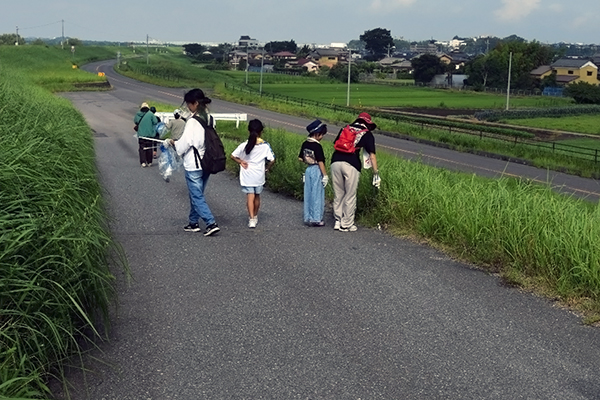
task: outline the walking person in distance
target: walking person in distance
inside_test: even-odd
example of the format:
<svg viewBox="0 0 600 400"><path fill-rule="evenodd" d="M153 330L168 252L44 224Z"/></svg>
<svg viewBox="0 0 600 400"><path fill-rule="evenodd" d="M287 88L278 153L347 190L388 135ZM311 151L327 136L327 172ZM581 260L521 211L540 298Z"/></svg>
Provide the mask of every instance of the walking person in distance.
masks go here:
<svg viewBox="0 0 600 400"><path fill-rule="evenodd" d="M150 106L145 102L141 104L140 109L134 117L135 130L137 131L139 160L142 168L148 167L152 165L154 143L147 138L154 138L155 134L155 128L158 123L158 120L154 113L150 112Z"/></svg>

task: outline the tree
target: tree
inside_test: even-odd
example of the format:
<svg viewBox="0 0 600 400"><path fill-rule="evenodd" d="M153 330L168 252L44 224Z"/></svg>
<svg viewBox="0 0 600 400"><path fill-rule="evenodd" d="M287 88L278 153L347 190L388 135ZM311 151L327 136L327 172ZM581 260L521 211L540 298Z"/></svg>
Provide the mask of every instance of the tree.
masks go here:
<svg viewBox="0 0 600 400"><path fill-rule="evenodd" d="M274 41L270 42L265 45L265 50L270 53L276 53L286 51L293 53L296 53L297 49L297 45L293 39L289 41Z"/></svg>
<svg viewBox="0 0 600 400"><path fill-rule="evenodd" d="M467 63L465 70L469 77L469 85L481 88L485 87L504 88L507 84L510 53L512 53L511 82L511 88L529 90L539 87L540 82L531 76L531 71L539 66L550 64L556 56L556 51L552 48L535 41L528 43L519 39L508 42L500 42L487 54L479 56Z"/></svg>
<svg viewBox="0 0 600 400"><path fill-rule="evenodd" d="M381 28L378 28L366 31L360 37L361 41L365 42L365 49L371 53L374 57L380 57L388 52L388 49L394 46L394 41L391 35L391 31L386 29Z"/></svg>
<svg viewBox="0 0 600 400"><path fill-rule="evenodd" d="M0 45L14 45L18 42L19 45L23 45L25 44L25 40L19 35L12 33L10 34L4 34L0 35Z"/></svg>
<svg viewBox="0 0 600 400"><path fill-rule="evenodd" d="M77 38L69 38L68 37L67 42L70 46L82 46L83 44L81 40Z"/></svg>
<svg viewBox="0 0 600 400"><path fill-rule="evenodd" d="M439 74L443 74L445 71L445 64L441 62L437 56L430 54L424 54L420 56L411 60L412 66L414 70L413 74L414 76L415 82L428 83L432 80L435 75Z"/></svg>
<svg viewBox="0 0 600 400"><path fill-rule="evenodd" d="M296 54L298 58L306 58L311 52L311 50L308 45L304 45L300 50L298 50Z"/></svg>
<svg viewBox="0 0 600 400"><path fill-rule="evenodd" d="M30 43L33 45L46 45L46 44L42 39L38 38L36 39L32 42Z"/></svg>
<svg viewBox="0 0 600 400"><path fill-rule="evenodd" d="M200 44L196 43L190 43L192 44L187 44L183 45L184 50L186 54L187 55L193 58L196 58L202 55L207 49L206 47Z"/></svg>
<svg viewBox="0 0 600 400"><path fill-rule="evenodd" d="M565 95L573 98L577 104L600 104L600 87L595 85L590 84L586 82L577 82L566 86L564 93Z"/></svg>
<svg viewBox="0 0 600 400"><path fill-rule="evenodd" d="M327 76L331 79L343 82L347 82L348 78L348 65L344 64L338 63L331 68L327 73ZM359 73L358 69L353 66L351 69L351 75L350 79L352 83L357 83L359 80Z"/></svg>

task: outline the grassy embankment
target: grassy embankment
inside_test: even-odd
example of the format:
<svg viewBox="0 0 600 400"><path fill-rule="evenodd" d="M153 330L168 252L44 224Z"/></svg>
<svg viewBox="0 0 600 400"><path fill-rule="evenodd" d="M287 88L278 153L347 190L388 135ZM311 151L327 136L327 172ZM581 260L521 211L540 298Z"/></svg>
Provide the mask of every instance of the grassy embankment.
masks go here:
<svg viewBox="0 0 600 400"><path fill-rule="evenodd" d="M67 90L82 82L94 82L103 79L71 68L71 52L42 46L0 47L0 132L0 215L0 398L45 398L49 396L46 383L50 375L62 380L63 365L103 334L98 327L108 325L108 308L114 293L114 278L108 265L126 265L108 230L101 189L97 179L92 134L83 117L68 101L54 96L47 90ZM95 56L104 50L89 50Z"/></svg>
<svg viewBox="0 0 600 400"><path fill-rule="evenodd" d="M562 116L558 118L545 117L543 118L517 119L513 119L501 121L501 122L509 124L536 128L547 129L570 132L586 133L587 134L600 135L600 114L586 114L588 115L566 116ZM594 142L594 146L598 147L598 143Z"/></svg>
<svg viewBox="0 0 600 400"><path fill-rule="evenodd" d="M371 172L362 171L358 192L358 206L360 222L369 226L381 226L395 234L423 239L457 257L499 274L510 282L562 301L587 314L586 323L599 321L600 304L600 206L553 192L551 188L527 183L511 178L492 180L430 167L417 162L406 161L381 152L377 156L383 183L378 192L371 185ZM301 198L303 189L300 177L304 167L297 160L297 152L304 138L281 130L268 130L263 137L271 143L278 160L268 178L268 186L273 190ZM246 139L245 129L227 129L226 151L231 152L239 142ZM333 151L331 142L323 142L327 161ZM331 201L333 194L330 185L326 190L326 196ZM235 172L238 168L237 164L231 163L227 166Z"/></svg>

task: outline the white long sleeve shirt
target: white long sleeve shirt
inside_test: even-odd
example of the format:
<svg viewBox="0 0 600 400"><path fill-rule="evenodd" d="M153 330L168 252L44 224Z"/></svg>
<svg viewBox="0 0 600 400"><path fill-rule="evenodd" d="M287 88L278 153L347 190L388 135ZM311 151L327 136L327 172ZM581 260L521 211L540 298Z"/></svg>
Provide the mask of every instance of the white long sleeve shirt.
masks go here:
<svg viewBox="0 0 600 400"><path fill-rule="evenodd" d="M183 159L183 166L186 171L193 171L202 170L199 158L198 161L198 166L196 166L196 161L194 152L192 147L195 147L198 151L200 158L204 155L205 149L204 140L205 142L205 131L201 124L194 118L189 118L186 122L184 130L180 139L175 141L175 148L177 152Z"/></svg>

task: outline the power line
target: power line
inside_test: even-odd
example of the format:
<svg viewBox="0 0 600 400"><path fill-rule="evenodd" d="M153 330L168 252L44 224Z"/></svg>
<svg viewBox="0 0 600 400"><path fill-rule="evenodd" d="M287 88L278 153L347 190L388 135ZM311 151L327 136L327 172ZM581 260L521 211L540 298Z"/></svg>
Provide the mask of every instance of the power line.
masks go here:
<svg viewBox="0 0 600 400"><path fill-rule="evenodd" d="M24 27L19 28L19 30L23 30L34 29L42 27L44 27L61 23L63 21L61 20L42 25L35 26L29 27L22 28Z"/></svg>

